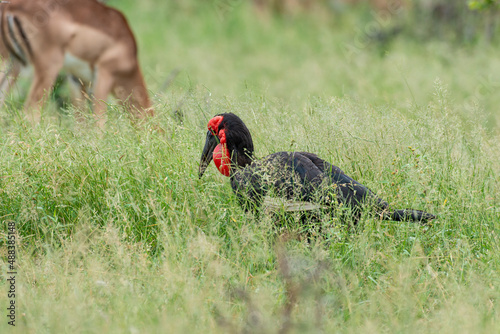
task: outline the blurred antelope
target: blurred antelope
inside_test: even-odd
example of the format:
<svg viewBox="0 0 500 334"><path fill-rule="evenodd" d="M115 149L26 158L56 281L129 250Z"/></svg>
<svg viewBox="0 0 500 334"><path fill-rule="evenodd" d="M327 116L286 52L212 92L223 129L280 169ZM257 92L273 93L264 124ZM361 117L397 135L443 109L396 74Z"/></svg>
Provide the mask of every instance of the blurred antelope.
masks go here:
<svg viewBox="0 0 500 334"><path fill-rule="evenodd" d="M124 16L118 11L95 0L10 0L8 4L0 3L1 15L0 29L1 33L0 56L8 56L11 60L4 72L4 77L0 79L1 98L6 95L17 78L22 67L33 66L33 81L24 107L34 122L40 122L40 110L59 73L63 70L75 78L80 88L87 92L92 99L94 114L100 127L105 123L106 100L110 92L119 99L136 117L141 118L154 115L137 58L137 48L134 36Z"/></svg>

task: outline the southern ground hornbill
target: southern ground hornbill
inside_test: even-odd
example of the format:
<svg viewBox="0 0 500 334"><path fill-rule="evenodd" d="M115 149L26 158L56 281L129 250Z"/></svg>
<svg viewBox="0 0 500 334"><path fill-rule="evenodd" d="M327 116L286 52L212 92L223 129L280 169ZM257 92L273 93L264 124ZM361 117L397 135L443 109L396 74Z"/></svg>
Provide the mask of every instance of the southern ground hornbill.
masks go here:
<svg viewBox="0 0 500 334"><path fill-rule="evenodd" d="M230 178L232 188L245 209L257 209L261 207L264 197L271 196L292 200L319 204L321 207L333 210L343 207L347 208L355 224L358 220L365 204L371 211L385 220L426 222L436 217L432 214L413 209L395 210L390 210L388 203L378 197L369 189L345 174L341 169L323 160L314 154L305 152L277 152L259 160L254 160L254 148L251 135L247 127L239 117L231 113L218 114L209 121L205 144L201 158L199 170L200 179L212 159L220 172Z"/></svg>

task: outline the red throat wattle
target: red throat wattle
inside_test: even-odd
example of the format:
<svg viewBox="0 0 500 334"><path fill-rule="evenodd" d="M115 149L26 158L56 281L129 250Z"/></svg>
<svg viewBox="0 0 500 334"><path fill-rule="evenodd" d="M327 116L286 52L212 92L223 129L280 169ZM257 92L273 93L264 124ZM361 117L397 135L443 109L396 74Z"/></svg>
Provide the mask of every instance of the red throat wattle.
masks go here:
<svg viewBox="0 0 500 334"><path fill-rule="evenodd" d="M227 149L226 144L218 144L214 150L213 155L214 164L215 164L217 168L220 172L222 174L229 177L230 175L230 160L229 153Z"/></svg>
<svg viewBox="0 0 500 334"><path fill-rule="evenodd" d="M230 176L230 166L231 162L230 159L230 155L226 145L226 138L224 129L218 130L219 126L223 119L223 116L216 116L209 121L208 125L208 129L214 133L219 139L219 144L215 148L213 152L213 161L220 173L226 176Z"/></svg>

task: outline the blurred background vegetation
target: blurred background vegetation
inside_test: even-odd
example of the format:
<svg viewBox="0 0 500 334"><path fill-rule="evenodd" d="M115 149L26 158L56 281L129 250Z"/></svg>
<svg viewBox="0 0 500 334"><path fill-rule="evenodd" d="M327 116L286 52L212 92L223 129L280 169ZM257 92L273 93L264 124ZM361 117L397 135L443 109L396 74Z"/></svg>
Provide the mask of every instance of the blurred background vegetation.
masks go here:
<svg viewBox="0 0 500 334"><path fill-rule="evenodd" d="M500 95L495 93L500 86L496 73L500 73L498 11L496 6L478 6L465 1L425 0L412 1L398 0L200 0L165 1L145 0L138 4L130 0L110 0L109 4L123 9L138 37L141 59L149 87L161 104L162 96L180 103L193 94L217 96L241 96L248 92L277 99L300 110L311 97L346 96L369 103L393 105L403 110L411 104L426 104L432 96L435 80L441 80L448 89L451 99L456 102L456 112L466 115L481 109L486 128L495 129L499 118Z"/></svg>
<svg viewBox="0 0 500 334"><path fill-rule="evenodd" d="M167 100L174 100L174 110L194 96L237 97L250 93L277 99L282 103L301 110L314 97L350 97L363 102L394 106L404 111L411 104L425 105L433 95L434 82L439 79L449 90L450 98L456 103L455 112L464 115L480 113L482 125L493 131L500 122L500 94L495 93L500 87L499 26L500 14L497 1L435 0L174 0L167 1L145 0L139 4L131 0L107 0L108 4L122 10L128 18L136 35L140 50L140 58L148 86L160 107ZM28 85L27 81L19 98L12 101L13 106L20 106Z"/></svg>
<svg viewBox="0 0 500 334"><path fill-rule="evenodd" d="M372 15L386 19L393 19L398 29L394 30L385 30L381 26L378 32L374 31L373 38L390 38L395 37L396 33L404 33L408 36L424 39L435 38L449 40L459 43L471 43L483 38L491 42L495 35L498 19L496 8L497 2L493 0L474 1L458 0L451 1L441 0L417 0L413 1L405 0L252 0L259 12L271 12L276 15L284 16L297 15L306 13L314 15L315 11L329 12L331 16L348 15L357 7L370 11ZM480 15L473 10L483 10ZM215 3L223 3L223 1L215 1Z"/></svg>

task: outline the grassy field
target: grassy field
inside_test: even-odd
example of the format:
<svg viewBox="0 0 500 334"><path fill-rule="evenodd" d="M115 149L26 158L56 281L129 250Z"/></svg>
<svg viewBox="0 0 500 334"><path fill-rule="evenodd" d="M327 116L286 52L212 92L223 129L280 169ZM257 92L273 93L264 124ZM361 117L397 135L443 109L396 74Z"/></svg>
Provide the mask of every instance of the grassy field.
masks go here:
<svg viewBox="0 0 500 334"><path fill-rule="evenodd" d="M0 111L0 190L1 276L10 276L6 250L9 222L14 222L17 237L16 276L16 327L8 326L9 282L0 280L0 333L276 333L500 333L500 141L499 46L480 41L465 47L440 40L419 41L403 35L382 46L359 32L377 20L363 11L341 16L322 12L293 18L258 18L242 0L202 2L191 0L174 2L117 0L109 2L125 12L138 39L140 60L158 114L139 130L118 107L111 102L106 130L101 134L92 123L75 123L71 111L48 107L41 125L32 126L22 121L20 103L29 81L22 82L18 91ZM226 179L211 165L203 179L198 180L198 166L208 119L220 112L234 112L244 120L252 132L258 157L286 149L316 152L398 208L413 207L435 213L440 217L428 226L381 221L366 214L355 231L338 223L335 217L322 217L322 233L309 239L294 216L254 216L241 210ZM166 133L152 130L159 124Z"/></svg>

